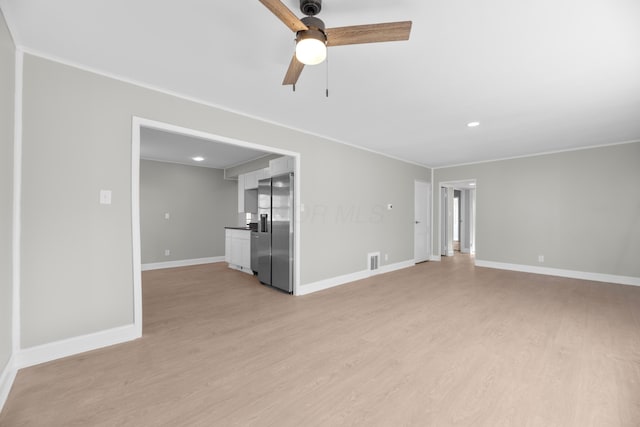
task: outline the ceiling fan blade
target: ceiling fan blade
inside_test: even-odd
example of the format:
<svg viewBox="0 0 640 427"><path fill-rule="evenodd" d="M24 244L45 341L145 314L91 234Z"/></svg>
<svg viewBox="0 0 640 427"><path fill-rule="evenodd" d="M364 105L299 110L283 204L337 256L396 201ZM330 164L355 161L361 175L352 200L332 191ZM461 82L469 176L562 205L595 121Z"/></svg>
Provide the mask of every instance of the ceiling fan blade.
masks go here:
<svg viewBox="0 0 640 427"><path fill-rule="evenodd" d="M279 0L258 0L266 7L277 17L286 25L293 31L296 32L309 29L286 5L285 5Z"/></svg>
<svg viewBox="0 0 640 427"><path fill-rule="evenodd" d="M295 85L304 67L304 64L297 60L295 53L294 53L288 69L284 79L282 85Z"/></svg>
<svg viewBox="0 0 640 427"><path fill-rule="evenodd" d="M380 42L408 40L410 35L412 21L398 22L375 24L330 28L326 29L327 41L327 46L336 46Z"/></svg>

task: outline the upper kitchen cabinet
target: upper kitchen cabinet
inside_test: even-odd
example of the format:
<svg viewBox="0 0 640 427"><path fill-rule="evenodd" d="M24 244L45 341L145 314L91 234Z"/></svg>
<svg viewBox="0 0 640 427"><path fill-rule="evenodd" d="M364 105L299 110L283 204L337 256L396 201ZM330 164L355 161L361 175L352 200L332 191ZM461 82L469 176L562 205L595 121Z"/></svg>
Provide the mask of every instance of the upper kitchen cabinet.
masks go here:
<svg viewBox="0 0 640 427"><path fill-rule="evenodd" d="M269 161L269 167L251 172L238 175L238 212L243 213L250 212L257 213L257 192L258 184L260 180L288 173L294 171L294 158L287 156L283 156Z"/></svg>
<svg viewBox="0 0 640 427"><path fill-rule="evenodd" d="M271 177L269 168L265 168L250 173L244 174L244 189L246 190L253 189L257 189L259 180Z"/></svg>
<svg viewBox="0 0 640 427"><path fill-rule="evenodd" d="M288 156L285 156L278 158L269 161L270 167L270 176L275 176L295 171L294 170L294 158Z"/></svg>
<svg viewBox="0 0 640 427"><path fill-rule="evenodd" d="M244 190L257 188L258 184L258 180L257 176L255 172L251 172L251 173L244 174Z"/></svg>
<svg viewBox="0 0 640 427"><path fill-rule="evenodd" d="M238 212L243 213L250 212L257 213L257 194L258 182L263 179L270 177L270 168L265 168L252 172L238 175Z"/></svg>

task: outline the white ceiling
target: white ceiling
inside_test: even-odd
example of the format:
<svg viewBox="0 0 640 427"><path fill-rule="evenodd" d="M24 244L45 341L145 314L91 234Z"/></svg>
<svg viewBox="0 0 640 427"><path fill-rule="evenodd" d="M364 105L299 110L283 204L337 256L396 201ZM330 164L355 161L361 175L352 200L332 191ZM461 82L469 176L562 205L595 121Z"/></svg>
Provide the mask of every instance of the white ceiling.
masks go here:
<svg viewBox="0 0 640 427"><path fill-rule="evenodd" d="M143 127L140 134L140 157L144 159L221 169L223 169L263 157L270 153L209 140ZM195 162L192 157L204 157L203 161Z"/></svg>
<svg viewBox="0 0 640 427"><path fill-rule="evenodd" d="M0 0L16 40L26 51L43 54L188 96L229 109L429 166L449 165L640 139L640 0L541 0L526 2L503 0L395 0L325 0L321 17L328 27L405 20L414 21L410 41L334 47L329 50L329 98L325 98L326 66L306 67L294 92L280 85L293 51L293 34L257 0L241 1L184 0L177 2L150 0ZM283 1L299 16L298 0ZM469 121L481 121L479 128L467 128Z"/></svg>

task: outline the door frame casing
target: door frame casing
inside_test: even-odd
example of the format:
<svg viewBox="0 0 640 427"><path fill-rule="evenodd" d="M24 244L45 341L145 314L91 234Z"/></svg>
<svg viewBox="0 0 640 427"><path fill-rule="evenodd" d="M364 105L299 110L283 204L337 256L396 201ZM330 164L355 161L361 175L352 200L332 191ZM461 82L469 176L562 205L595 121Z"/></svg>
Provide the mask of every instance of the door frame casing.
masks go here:
<svg viewBox="0 0 640 427"><path fill-rule="evenodd" d="M442 189L452 190L457 185L466 184L470 182L478 183L477 182L476 178L470 178L466 179L462 179L450 181L439 181L435 187L438 188L439 203L437 227L438 245L440 256L442 256L442 250L443 244L442 240L443 226L442 220L443 222L442 214L444 207L442 201ZM469 237L472 241L471 245L473 249L470 248L472 253L475 253L476 244L475 231L475 214L476 216L475 201L478 193L474 190L473 199L473 206L468 206L468 208L472 209L470 221L472 222L471 235ZM447 250L447 256L453 256L453 251ZM452 202L453 197L450 197L451 202L448 202L449 206ZM449 211L449 207L447 207L447 211ZM477 185L474 189L475 190L477 189ZM452 241L451 243L451 249L452 247Z"/></svg>
<svg viewBox="0 0 640 427"><path fill-rule="evenodd" d="M300 247L301 236L300 227L300 193L301 186L300 153L232 138L203 131L183 127L160 121L132 116L131 171L131 208L133 285L134 325L137 336L142 336L142 273L140 223L140 131L143 127L180 134L231 145L259 150L291 157L294 159L294 246L294 258L293 265L294 271L293 294L298 295L300 280L300 268L301 262Z"/></svg>

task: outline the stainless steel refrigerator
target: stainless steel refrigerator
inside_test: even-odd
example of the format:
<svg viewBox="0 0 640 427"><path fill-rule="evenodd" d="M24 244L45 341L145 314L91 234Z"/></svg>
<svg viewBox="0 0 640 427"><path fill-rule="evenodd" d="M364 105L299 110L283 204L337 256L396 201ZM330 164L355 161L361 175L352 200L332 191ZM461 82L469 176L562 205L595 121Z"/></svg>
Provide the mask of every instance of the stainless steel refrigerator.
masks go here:
<svg viewBox="0 0 640 427"><path fill-rule="evenodd" d="M291 293L293 289L293 264L294 220L293 210L294 204L294 182L292 172L259 181L258 190L258 210L259 218L257 238L252 240L253 244L257 243L257 257L258 279L263 283Z"/></svg>

